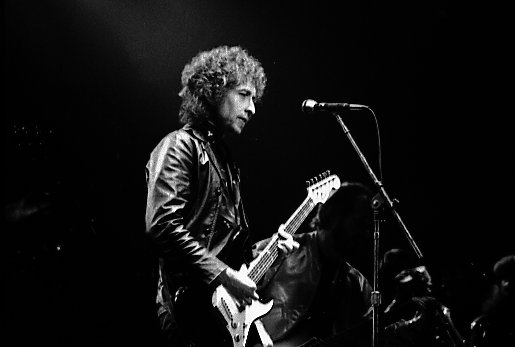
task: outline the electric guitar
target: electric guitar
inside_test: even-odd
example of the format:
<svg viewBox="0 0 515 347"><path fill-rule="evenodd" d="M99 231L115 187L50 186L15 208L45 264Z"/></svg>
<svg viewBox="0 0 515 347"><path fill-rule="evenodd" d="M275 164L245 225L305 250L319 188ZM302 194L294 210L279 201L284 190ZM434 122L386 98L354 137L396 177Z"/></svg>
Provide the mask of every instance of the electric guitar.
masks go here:
<svg viewBox="0 0 515 347"><path fill-rule="evenodd" d="M254 321L268 313L271 309L273 305L273 299L265 303L254 299L251 305L240 307L236 301L223 285L219 285L215 290L212 296L212 305L221 315L224 319L227 330L231 337L232 343L234 347L244 347L246 343L250 328ZM284 225L284 230L290 234L293 235L308 215L318 203L325 203L334 192L340 188L340 181L337 175L330 175L329 171L327 171L308 182L309 186L307 187L308 195L302 203ZM244 264L240 270L246 272L248 277L256 283L260 280L277 258L278 254L278 241L279 237L275 234L267 245L263 250L250 264L248 270Z"/></svg>

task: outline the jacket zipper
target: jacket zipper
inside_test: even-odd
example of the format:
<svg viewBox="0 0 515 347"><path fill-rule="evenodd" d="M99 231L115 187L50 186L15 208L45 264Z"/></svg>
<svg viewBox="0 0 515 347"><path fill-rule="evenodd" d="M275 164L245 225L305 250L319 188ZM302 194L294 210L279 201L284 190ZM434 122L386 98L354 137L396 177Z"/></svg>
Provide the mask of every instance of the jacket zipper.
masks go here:
<svg viewBox="0 0 515 347"><path fill-rule="evenodd" d="M216 191L218 196L218 200L216 206L215 213L211 227L206 248L209 250L210 248L211 242L215 232L215 228L219 213L221 202L221 197L222 199L220 188L218 187Z"/></svg>

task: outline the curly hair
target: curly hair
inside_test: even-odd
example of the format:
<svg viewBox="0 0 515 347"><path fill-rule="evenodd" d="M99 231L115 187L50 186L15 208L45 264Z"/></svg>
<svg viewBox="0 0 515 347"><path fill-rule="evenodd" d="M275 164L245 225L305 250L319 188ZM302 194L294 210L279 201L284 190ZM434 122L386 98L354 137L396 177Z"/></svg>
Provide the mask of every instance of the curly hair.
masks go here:
<svg viewBox="0 0 515 347"><path fill-rule="evenodd" d="M258 60L249 55L247 51L239 46L230 47L226 46L222 46L198 53L183 69L181 78L182 88L179 96L183 99L179 113L179 119L182 124L197 124L205 122L212 113L212 109L221 102L228 91L243 83L252 82L256 90L256 103L262 98L266 84L266 77L263 68Z"/></svg>

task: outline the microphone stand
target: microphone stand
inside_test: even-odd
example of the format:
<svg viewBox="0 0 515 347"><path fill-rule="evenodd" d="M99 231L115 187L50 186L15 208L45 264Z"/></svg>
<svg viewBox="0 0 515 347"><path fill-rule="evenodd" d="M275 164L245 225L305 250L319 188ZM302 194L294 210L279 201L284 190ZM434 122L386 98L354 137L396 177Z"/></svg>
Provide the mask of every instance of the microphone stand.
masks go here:
<svg viewBox="0 0 515 347"><path fill-rule="evenodd" d="M373 276L373 290L371 298L373 313L372 347L377 347L379 341L378 337L379 329L379 312L381 300L381 295L379 289L379 252L380 230L380 225L381 219L379 215L380 208L382 210L384 203L397 221L413 249L419 259L423 257L421 252L405 225L400 216L395 209L394 202L390 198L380 180L378 180L363 154L357 145L341 117L337 113L333 113L358 155L371 178L378 192L372 200L372 207L374 211L374 227Z"/></svg>

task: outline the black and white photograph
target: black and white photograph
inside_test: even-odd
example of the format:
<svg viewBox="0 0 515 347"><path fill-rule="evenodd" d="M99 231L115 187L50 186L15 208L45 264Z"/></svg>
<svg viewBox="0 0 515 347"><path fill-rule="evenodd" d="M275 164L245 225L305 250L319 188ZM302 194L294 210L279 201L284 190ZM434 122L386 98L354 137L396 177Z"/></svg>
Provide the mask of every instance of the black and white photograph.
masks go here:
<svg viewBox="0 0 515 347"><path fill-rule="evenodd" d="M0 346L291 347L326 346L362 347L515 347L514 138L512 120L513 43L508 8L499 4L449 1L348 1L310 0L263 2L224 0L4 0L3 9L2 193Z"/></svg>

